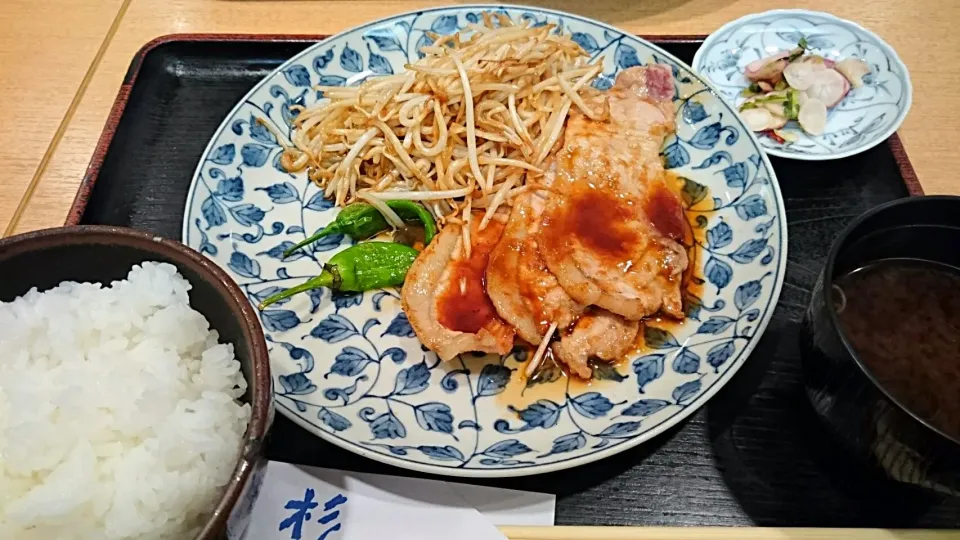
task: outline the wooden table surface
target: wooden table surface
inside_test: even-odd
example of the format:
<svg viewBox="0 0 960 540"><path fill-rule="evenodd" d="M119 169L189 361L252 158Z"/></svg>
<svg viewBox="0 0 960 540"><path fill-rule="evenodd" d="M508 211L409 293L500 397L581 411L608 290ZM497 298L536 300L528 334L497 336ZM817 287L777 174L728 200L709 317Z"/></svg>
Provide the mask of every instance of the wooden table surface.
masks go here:
<svg viewBox="0 0 960 540"><path fill-rule="evenodd" d="M5 235L62 224L128 66L138 49L153 38L172 33L209 33L331 34L370 20L405 11L448 3L452 1L406 0L6 0L0 19L0 55L5 95L0 136L0 229ZM853 2L799 0L788 6L826 11L858 22L878 33L897 50L910 70L915 91L913 107L900 133L926 193L960 193L960 116L955 112L960 99L960 63L954 61L960 51L960 3L955 0L929 0L923 3L864 0ZM530 4L568 11L602 20L634 33L655 35L710 33L725 22L750 13L789 5L765 0L525 0Z"/></svg>

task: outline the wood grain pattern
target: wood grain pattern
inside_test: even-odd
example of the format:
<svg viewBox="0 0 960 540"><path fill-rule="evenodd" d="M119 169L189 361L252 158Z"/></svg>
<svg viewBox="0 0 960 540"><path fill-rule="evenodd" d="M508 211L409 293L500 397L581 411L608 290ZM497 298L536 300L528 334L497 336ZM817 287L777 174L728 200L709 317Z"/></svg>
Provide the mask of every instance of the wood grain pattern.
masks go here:
<svg viewBox="0 0 960 540"><path fill-rule="evenodd" d="M0 219L0 232L6 226L19 203L107 32L123 0L62 0L48 1L26 0L5 0L0 15L0 85L4 92L4 98L0 104Z"/></svg>
<svg viewBox="0 0 960 540"><path fill-rule="evenodd" d="M64 135L20 221L11 230L22 231L62 224L91 156L131 59L142 45L159 36L172 33L254 33L319 34L334 33L378 17L450 2L417 0L320 0L316 1L154 0L133 0L117 33L112 39L84 97L69 123ZM942 113L960 100L960 64L943 60L960 52L960 35L953 28L960 20L960 3L950 0L931 0L920 6L911 3L867 0L851 3L829 3L824 0L806 0L795 3L797 8L828 9L839 16L858 21L878 33L896 48L910 69L915 89L914 107L900 133L926 193L960 193L960 183L952 172L960 168L960 116ZM642 2L624 2L620 0L528 0L528 3L574 12L608 22L631 32L645 34L679 34L708 33L729 20L772 7L768 0L646 0ZM49 134L37 134L19 139L13 147L32 148L47 146ZM18 191L10 173L0 175L0 187ZM93 0L48 0L46 6L69 2L94 4ZM92 25L104 16L82 12ZM0 220L6 219L4 207L0 206ZM33 79L34 87L46 84Z"/></svg>

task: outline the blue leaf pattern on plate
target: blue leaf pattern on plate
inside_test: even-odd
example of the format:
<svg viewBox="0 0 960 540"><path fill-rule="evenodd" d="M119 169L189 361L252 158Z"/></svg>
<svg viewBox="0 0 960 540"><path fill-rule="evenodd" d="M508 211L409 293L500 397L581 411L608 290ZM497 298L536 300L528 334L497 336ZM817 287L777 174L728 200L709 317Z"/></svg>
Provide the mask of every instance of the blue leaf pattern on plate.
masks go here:
<svg viewBox="0 0 960 540"><path fill-rule="evenodd" d="M699 379L684 383L679 386L673 391L672 396L677 404L683 404L693 398L701 389L701 383Z"/></svg>
<svg viewBox="0 0 960 540"><path fill-rule="evenodd" d="M310 393L316 389L315 385L302 373L297 373L290 375L282 375L278 378L285 393L286 394L301 395Z"/></svg>
<svg viewBox="0 0 960 540"><path fill-rule="evenodd" d="M251 116L248 122L250 135L253 140L266 144L268 146L276 146L277 142L276 138L272 132L264 125L257 121L256 117Z"/></svg>
<svg viewBox="0 0 960 540"><path fill-rule="evenodd" d="M735 321L733 318L725 316L712 316L704 322L697 328L697 334L719 334L723 332L732 325Z"/></svg>
<svg viewBox="0 0 960 540"><path fill-rule="evenodd" d="M633 363L633 370L637 378L637 383L640 393L644 393L645 386L649 383L659 378L663 373L663 368L665 355L661 354L652 354L636 359Z"/></svg>
<svg viewBox="0 0 960 540"><path fill-rule="evenodd" d="M717 369L727 361L731 357L734 352L735 348L733 341L727 341L727 342L716 345L709 350L707 354L707 363L716 369Z"/></svg>
<svg viewBox="0 0 960 540"><path fill-rule="evenodd" d="M430 375L429 370L424 363L420 363L400 371L397 377L393 393L397 395L412 395L423 391L427 388Z"/></svg>
<svg viewBox="0 0 960 540"><path fill-rule="evenodd" d="M604 68L591 85L608 89L625 66L667 63L675 74L677 130L661 151L666 166L681 179L683 201L695 207L690 219L704 247L694 273L709 283L699 295L684 293L684 311L693 322L667 331L650 326L644 336L654 354L629 359L628 368L603 373L586 390L562 392L565 379L530 386L519 376L530 353L518 347L507 355L467 355L444 362L422 347L401 307L399 289L386 289L358 295L318 289L282 301L259 315L271 347L271 367L279 411L297 418L310 431L396 465L412 464L437 472L483 474L524 469L533 473L574 464L598 451L615 452L638 443L692 411L741 364L770 314L782 271L784 231L774 173L751 137L743 137L737 115L673 58L630 36L534 8L497 10L540 26L551 23L554 32L569 35ZM317 275L325 261L354 241L332 234L284 259L282 252L330 223L339 212L303 172L289 174L277 167L283 150L277 137L289 137L296 114L290 107L312 107L323 94L310 87L358 84L375 73L402 73L404 63L416 61L421 46L433 43L432 35L456 31L467 22L479 20L479 12L456 7L404 15L320 42L286 64L253 91L226 121L201 160L185 213L184 242L226 268L253 304ZM553 400L537 393L550 390Z"/></svg>
<svg viewBox="0 0 960 540"><path fill-rule="evenodd" d="M259 263L241 252L235 251L231 255L227 266L234 272L242 277L255 278L259 276L260 272L260 267Z"/></svg>
<svg viewBox="0 0 960 540"><path fill-rule="evenodd" d="M747 197L742 200L737 202L735 206L737 215L744 220L750 220L767 214L766 204L763 198L755 194Z"/></svg>
<svg viewBox="0 0 960 540"><path fill-rule="evenodd" d="M473 429L477 431L483 430L475 421L471 420L464 420L457 424L457 429Z"/></svg>
<svg viewBox="0 0 960 540"><path fill-rule="evenodd" d="M345 309L354 306L360 305L363 298L363 292L355 292L333 291L331 294L334 305L337 310Z"/></svg>
<svg viewBox="0 0 960 540"><path fill-rule="evenodd" d="M315 71L319 74L321 73L321 70L325 69L332 60L333 60L334 54L333 48L331 48L321 55L316 56L313 61L312 65Z"/></svg>
<svg viewBox="0 0 960 540"><path fill-rule="evenodd" d="M682 115L685 121L690 124L694 124L707 119L709 115L703 105L697 102L689 101L684 108Z"/></svg>
<svg viewBox="0 0 960 540"><path fill-rule="evenodd" d="M406 431L405 427L396 416L389 412L387 412L373 419L369 425L371 431L375 439L389 439L402 438L406 437Z"/></svg>
<svg viewBox="0 0 960 540"><path fill-rule="evenodd" d="M277 204L284 204L294 202L299 200L299 197L296 188L288 182L282 182L284 183L274 184L265 188L255 188L259 191L265 191L271 201Z"/></svg>
<svg viewBox="0 0 960 540"><path fill-rule="evenodd" d="M415 417L420 427L428 431L435 431L449 434L453 432L453 417L451 409L447 404L433 402L415 407Z"/></svg>
<svg viewBox="0 0 960 540"><path fill-rule="evenodd" d="M708 246L712 249L718 249L729 245L733 239L733 232L731 227L726 223L722 221L715 226L711 228L707 231L707 236Z"/></svg>
<svg viewBox="0 0 960 540"><path fill-rule="evenodd" d="M260 167L265 164L269 155L269 149L261 144L249 143L243 146L241 150L241 154L244 165L252 167Z"/></svg>
<svg viewBox="0 0 960 540"><path fill-rule="evenodd" d="M217 187L217 195L223 200L231 202L236 202L243 199L244 191L243 179L239 177L234 178L224 178L219 181Z"/></svg>
<svg viewBox="0 0 960 540"><path fill-rule="evenodd" d="M495 395L503 391L510 379L511 372L510 369L498 364L488 364L483 367L480 374L477 392L477 396L490 396Z"/></svg>
<svg viewBox="0 0 960 540"><path fill-rule="evenodd" d="M318 415L318 419L335 431L344 431L348 429L352 426L351 422L342 416L326 408L320 408Z"/></svg>
<svg viewBox="0 0 960 540"><path fill-rule="evenodd" d="M613 403L601 394L597 392L590 392L573 398L570 402L573 409L583 416L590 418L598 418L606 415L613 407Z"/></svg>
<svg viewBox="0 0 960 540"><path fill-rule="evenodd" d="M462 453L456 448L452 446L445 446L441 447L437 446L430 446L424 445L416 448L425 455L433 459L447 461L447 460L458 461L462 461L465 459Z"/></svg>
<svg viewBox="0 0 960 540"><path fill-rule="evenodd" d="M745 283L737 287L734 297L735 306L740 310L744 310L750 306L760 298L762 291L762 286L759 280L754 280Z"/></svg>
<svg viewBox="0 0 960 540"><path fill-rule="evenodd" d="M713 148L719 141L722 128L720 122L701 127L689 142L692 147L702 150L708 150Z"/></svg>
<svg viewBox="0 0 960 540"><path fill-rule="evenodd" d="M310 198L304 208L315 211L323 211L328 210L334 207L334 203L325 198L322 191L319 191Z"/></svg>
<svg viewBox="0 0 960 540"><path fill-rule="evenodd" d="M641 65L636 50L631 46L621 42L616 48L615 61L618 67L622 69L626 69L632 67Z"/></svg>
<svg viewBox="0 0 960 540"><path fill-rule="evenodd" d="M249 291L250 296L254 299L255 302L260 302L271 296L287 290L277 286L270 286L258 291ZM291 298L287 298L277 301L272 305L278 306L289 302Z"/></svg>
<svg viewBox="0 0 960 540"><path fill-rule="evenodd" d="M492 456L504 458L514 457L528 453L532 451L529 447L516 439L507 439L494 444L482 452L482 454Z"/></svg>
<svg viewBox="0 0 960 540"><path fill-rule="evenodd" d="M323 289L317 288L319 289L311 289L306 292L311 303L310 312L312 314L316 313L320 306L323 294Z"/></svg>
<svg viewBox="0 0 960 540"><path fill-rule="evenodd" d="M571 35L571 39L579 45L587 54L593 54L601 48L596 40L591 34L580 32L576 32Z"/></svg>
<svg viewBox="0 0 960 540"><path fill-rule="evenodd" d="M669 145L664 149L663 154L665 161L665 166L671 169L683 167L690 162L690 157L688 151L682 147L678 141Z"/></svg>
<svg viewBox="0 0 960 540"><path fill-rule="evenodd" d="M295 65L283 70L283 73L288 82L289 82L295 86L304 87L311 87L311 82L309 72L303 66Z"/></svg>
<svg viewBox="0 0 960 540"><path fill-rule="evenodd" d="M369 54L368 68L375 73L385 75L393 74L392 66L386 58L371 51Z"/></svg>
<svg viewBox="0 0 960 540"><path fill-rule="evenodd" d="M349 346L343 349L335 358L332 366L329 372L348 377L353 377L362 373L365 367L369 364L373 363L373 359L365 352L355 347Z"/></svg>
<svg viewBox="0 0 960 540"><path fill-rule="evenodd" d="M693 168L696 169L705 169L713 166L725 161L732 162L732 157L727 151L716 151L709 157Z"/></svg>
<svg viewBox="0 0 960 540"><path fill-rule="evenodd" d="M560 407L555 403L549 400L538 400L527 408L516 412L518 416L529 428L550 428L557 424L560 414Z"/></svg>
<svg viewBox="0 0 960 540"><path fill-rule="evenodd" d="M456 15L443 15L436 18L430 27L432 32L442 35L448 35L458 31L458 23Z"/></svg>
<svg viewBox="0 0 960 540"><path fill-rule="evenodd" d="M740 188L744 187L747 182L747 168L745 163L741 162L732 165L722 170L723 175L727 185L731 187Z"/></svg>
<svg viewBox="0 0 960 540"><path fill-rule="evenodd" d="M715 257L710 257L707 262L705 267L705 271L708 281L717 287L718 291L726 287L730 282L733 276L733 270L731 266L725 262Z"/></svg>
<svg viewBox="0 0 960 540"><path fill-rule="evenodd" d="M635 432L641 427L641 422L637 421L630 421L626 422L619 422L609 426L599 433L599 437L614 437L618 438L632 435Z"/></svg>
<svg viewBox="0 0 960 540"><path fill-rule="evenodd" d="M296 327L301 322L296 313L290 310L285 310L267 309L260 312L261 321L267 330L273 332L282 332Z"/></svg>
<svg viewBox="0 0 960 540"><path fill-rule="evenodd" d="M238 223L245 226L252 226L263 220L265 213L263 210L252 204L247 203L232 207L229 210L231 214Z"/></svg>
<svg viewBox="0 0 960 540"><path fill-rule="evenodd" d="M207 229L208 229L222 225L226 222L226 215L219 203L218 204L212 196L205 199L201 207L201 212L207 224Z"/></svg>
<svg viewBox="0 0 960 540"><path fill-rule="evenodd" d="M354 73L358 73L362 71L363 67L362 59L359 53L348 45L346 45L340 56L340 65L343 69Z"/></svg>
<svg viewBox="0 0 960 540"><path fill-rule="evenodd" d="M402 364L406 360L407 356L406 351L400 348L396 347L391 347L380 354L380 359L388 358L389 359L396 364Z"/></svg>
<svg viewBox="0 0 960 540"><path fill-rule="evenodd" d="M293 260L304 257L303 252L296 252L287 257L284 257L284 252L293 247L293 243L289 241L285 241L266 251L257 253L260 255L265 255L274 259Z"/></svg>
<svg viewBox="0 0 960 540"><path fill-rule="evenodd" d="M319 78L318 85L321 86L344 86L346 83L346 78L340 76L328 75L323 75Z"/></svg>
<svg viewBox="0 0 960 540"><path fill-rule="evenodd" d="M700 365L700 357L694 352L688 348L684 348L675 356L672 366L674 371L681 374L692 374L698 372Z"/></svg>
<svg viewBox="0 0 960 540"><path fill-rule="evenodd" d="M556 438L548 455L570 452L581 448L586 444L586 440L582 432L575 432Z"/></svg>
<svg viewBox="0 0 960 540"><path fill-rule="evenodd" d="M329 343L337 343L358 334L356 327L346 318L338 314L334 313L329 315L315 327L310 333L311 336L325 341Z"/></svg>
<svg viewBox="0 0 960 540"><path fill-rule="evenodd" d="M731 255L731 259L739 263L744 264L752 262L759 254L763 252L767 245L767 242L765 238L761 238L757 239L752 239L745 242L734 251Z"/></svg>
<svg viewBox="0 0 960 540"><path fill-rule="evenodd" d="M678 347L679 343L669 331L647 325L644 325L643 331L644 335L644 341L645 345L654 349L666 349Z"/></svg>
<svg viewBox="0 0 960 540"><path fill-rule="evenodd" d="M371 318L366 321L361 331L362 335L366 336L369 330L375 326L380 324L379 319ZM362 300L362 293L358 295Z"/></svg>
<svg viewBox="0 0 960 540"><path fill-rule="evenodd" d="M602 91L609 90L613 85L615 81L614 81L613 77L603 74L599 74L594 80L591 84L594 88Z"/></svg>
<svg viewBox="0 0 960 540"><path fill-rule="evenodd" d="M236 150L234 144L226 144L217 148L213 155L208 159L212 162L221 165L228 165L232 163L235 158Z"/></svg>
<svg viewBox="0 0 960 540"><path fill-rule="evenodd" d="M368 32L365 36L368 39L374 42L380 50L384 52L395 51L402 51L402 47L399 39L395 32L390 28L378 28Z"/></svg>
<svg viewBox="0 0 960 540"><path fill-rule="evenodd" d="M416 336L405 312L400 311L386 329L383 335L392 335L400 337L405 337L412 338Z"/></svg>
<svg viewBox="0 0 960 540"><path fill-rule="evenodd" d="M621 413L624 416L639 416L643 417L650 416L662 410L671 405L671 402L660 399L644 399L636 402L624 409Z"/></svg>
<svg viewBox="0 0 960 540"><path fill-rule="evenodd" d="M313 370L314 366L314 359L311 353L305 349L283 342L278 342L279 345L288 351L288 353L292 360L301 363L301 372L307 373Z"/></svg>

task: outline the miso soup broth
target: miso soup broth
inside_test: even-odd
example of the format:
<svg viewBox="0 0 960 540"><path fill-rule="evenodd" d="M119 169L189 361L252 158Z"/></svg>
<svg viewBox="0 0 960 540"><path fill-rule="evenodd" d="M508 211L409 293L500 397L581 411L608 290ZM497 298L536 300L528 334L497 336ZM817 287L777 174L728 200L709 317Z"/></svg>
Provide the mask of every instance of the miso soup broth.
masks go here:
<svg viewBox="0 0 960 540"><path fill-rule="evenodd" d="M960 439L960 269L941 264L915 260L891 259L877 262L836 279L834 292L835 304L842 329L858 356L885 389L910 411L956 439Z"/></svg>

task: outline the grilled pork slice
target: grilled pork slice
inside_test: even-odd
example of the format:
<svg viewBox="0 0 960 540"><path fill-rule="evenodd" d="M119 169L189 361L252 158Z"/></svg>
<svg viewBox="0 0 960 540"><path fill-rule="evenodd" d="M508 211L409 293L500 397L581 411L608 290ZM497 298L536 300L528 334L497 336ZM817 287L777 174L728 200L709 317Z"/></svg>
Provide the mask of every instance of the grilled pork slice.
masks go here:
<svg viewBox="0 0 960 540"><path fill-rule="evenodd" d="M505 321L514 326L519 336L532 345L540 344L551 323L556 323L561 331L571 325L585 308L573 300L559 284L555 276L548 270L539 253L540 217L548 197L548 191L531 191L517 197L501 240L491 254L486 276L488 294L497 312ZM549 169L546 176L551 176Z"/></svg>
<svg viewBox="0 0 960 540"><path fill-rule="evenodd" d="M597 358L608 361L615 361L629 352L635 344L640 326L640 321L631 321L602 309L594 309L582 315L568 333L562 336L560 340L552 345L554 358L566 364L574 374L585 379L591 378L592 372L588 362L590 358Z"/></svg>
<svg viewBox="0 0 960 540"><path fill-rule="evenodd" d="M607 96L611 113L609 121L594 121L578 113L572 113L566 128L564 146L557 156L557 176L542 218L539 250L547 267L570 297L582 304L599 306L628 319L637 320L661 310L672 316L682 317L681 286L682 275L688 264L687 254L681 242L690 242L690 234L679 197L667 183L658 149L674 128L672 72L668 66L654 65L624 70Z"/></svg>
<svg viewBox="0 0 960 540"><path fill-rule="evenodd" d="M499 240L504 228L504 216L496 216L482 232L476 230L483 213L474 213L471 222L471 252L468 258L462 244L461 226L449 223L416 259L407 274L402 291L402 306L417 336L423 344L445 361L453 359L459 354L472 351L505 354L512 349L515 331L498 316L485 290L484 276L490 253Z"/></svg>

